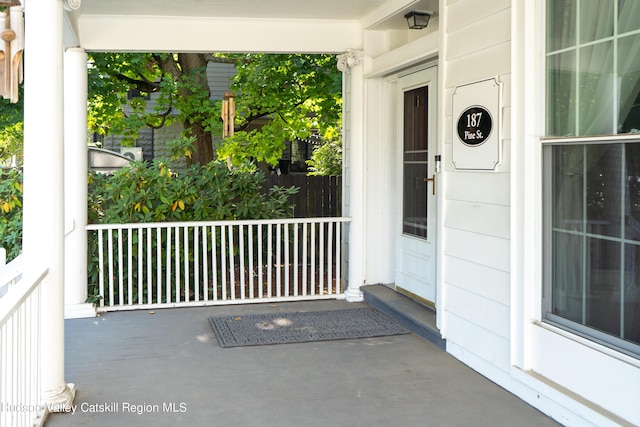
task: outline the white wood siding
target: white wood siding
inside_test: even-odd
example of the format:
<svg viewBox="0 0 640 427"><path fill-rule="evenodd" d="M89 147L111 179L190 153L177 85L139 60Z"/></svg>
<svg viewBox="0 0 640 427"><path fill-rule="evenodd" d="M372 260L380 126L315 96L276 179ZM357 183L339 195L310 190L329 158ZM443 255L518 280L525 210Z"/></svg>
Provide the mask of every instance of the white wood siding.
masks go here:
<svg viewBox="0 0 640 427"><path fill-rule="evenodd" d="M471 293L477 294L479 290L475 283L477 277L482 277L486 283L481 288L482 296L498 304L508 306L510 301L510 276L508 272L488 266L479 264L471 261L453 256L448 256L447 261L448 266L445 280L449 285L457 287Z"/></svg>
<svg viewBox="0 0 640 427"><path fill-rule="evenodd" d="M212 99L222 99L225 91L229 90L230 80L236 75L236 70L233 64L209 62L207 66L207 75Z"/></svg>
<svg viewBox="0 0 640 427"><path fill-rule="evenodd" d="M487 18L495 14L510 8L511 0L492 0L488 1L468 0L446 0L447 16L448 21L447 26L449 32L459 31L462 28L477 22L486 22Z"/></svg>
<svg viewBox="0 0 640 427"><path fill-rule="evenodd" d="M454 356L477 370L477 360L478 358L484 361L493 368L499 368L501 372L508 372L510 364L510 344L508 340L494 333L488 329L456 314L447 313L447 328L452 334L457 336L462 335L465 337L463 345L458 345L461 341L459 338L452 342L447 338L448 351L451 352L450 347L457 347L464 350L459 353L454 353ZM496 373L491 370L492 377Z"/></svg>
<svg viewBox="0 0 640 427"><path fill-rule="evenodd" d="M454 346L465 349L466 358L483 360L502 371L508 372L510 368L510 169L509 155L510 133L506 128L505 113L509 111L510 95L509 87L511 54L510 29L511 18L510 1L504 0L481 2L474 0L447 1L446 21L440 26L444 32L444 97L443 101L445 114L443 134L445 144L443 152L445 181L443 219L443 258L444 326L443 331L447 340ZM451 110L452 93L457 86L498 76L503 85L501 142L503 150L502 163L493 172L456 171L451 162L453 136Z"/></svg>

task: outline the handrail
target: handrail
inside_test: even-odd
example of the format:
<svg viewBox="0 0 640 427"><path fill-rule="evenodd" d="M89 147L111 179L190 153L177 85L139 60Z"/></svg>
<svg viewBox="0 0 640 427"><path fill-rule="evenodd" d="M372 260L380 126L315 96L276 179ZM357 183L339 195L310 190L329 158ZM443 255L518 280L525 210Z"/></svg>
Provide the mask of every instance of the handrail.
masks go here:
<svg viewBox="0 0 640 427"><path fill-rule="evenodd" d="M42 424L46 410L42 401L41 374L42 335L41 330L41 285L50 270L38 267L28 271L13 285L9 287L8 291L0 300L0 401L2 405L0 412L0 425L8 425L25 427Z"/></svg>
<svg viewBox="0 0 640 427"><path fill-rule="evenodd" d="M18 285L11 288L4 297L0 298L0 325L4 324L8 318L14 314L20 306L29 296L33 291L42 281L48 273L48 268L36 273L30 272L20 281Z"/></svg>
<svg viewBox="0 0 640 427"><path fill-rule="evenodd" d="M340 222L350 222L352 218L346 217L320 217L318 218L294 218L272 219L242 220L227 220L205 221L171 222L135 223L101 224L90 224L85 227L88 230L127 229L132 228L140 228L144 229L155 228L187 227L204 226L226 226L242 224L243 225L257 225L280 224L300 224Z"/></svg>

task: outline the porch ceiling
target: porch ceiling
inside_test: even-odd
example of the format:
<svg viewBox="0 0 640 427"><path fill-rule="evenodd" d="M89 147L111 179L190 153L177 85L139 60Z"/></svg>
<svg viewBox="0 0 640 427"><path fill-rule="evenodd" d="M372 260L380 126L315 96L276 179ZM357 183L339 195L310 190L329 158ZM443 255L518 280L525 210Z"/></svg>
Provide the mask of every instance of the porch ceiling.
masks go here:
<svg viewBox="0 0 640 427"><path fill-rule="evenodd" d="M190 0L75 0L81 5L78 9L67 13L66 46L81 46L88 50L199 51L266 51L335 52L362 47L361 29L384 30L407 30L403 16L409 9L437 11L439 0Z"/></svg>
<svg viewBox="0 0 640 427"><path fill-rule="evenodd" d="M267 18L296 19L343 19L358 20L387 1L385 0L285 0L136 0L82 0L80 14L95 15L184 16L250 18L262 19Z"/></svg>

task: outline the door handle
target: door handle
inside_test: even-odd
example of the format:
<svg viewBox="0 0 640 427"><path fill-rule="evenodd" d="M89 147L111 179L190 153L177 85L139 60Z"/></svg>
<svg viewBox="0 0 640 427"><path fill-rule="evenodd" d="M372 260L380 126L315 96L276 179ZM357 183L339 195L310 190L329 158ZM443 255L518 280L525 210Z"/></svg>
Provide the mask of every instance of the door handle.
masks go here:
<svg viewBox="0 0 640 427"><path fill-rule="evenodd" d="M436 193L436 174L433 174L431 178L424 178L424 181L427 182L431 182L432 184L432 195L435 195Z"/></svg>

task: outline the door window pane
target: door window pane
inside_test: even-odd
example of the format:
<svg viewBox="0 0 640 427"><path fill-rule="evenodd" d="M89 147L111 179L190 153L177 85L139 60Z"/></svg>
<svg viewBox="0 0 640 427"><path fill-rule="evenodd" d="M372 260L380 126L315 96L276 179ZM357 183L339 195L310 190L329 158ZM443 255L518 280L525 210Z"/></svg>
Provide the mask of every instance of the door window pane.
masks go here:
<svg viewBox="0 0 640 427"><path fill-rule="evenodd" d="M428 87L418 88L404 93L404 131L403 154L403 233L423 238L427 238L427 188L428 158L428 134L427 130L428 94Z"/></svg>

